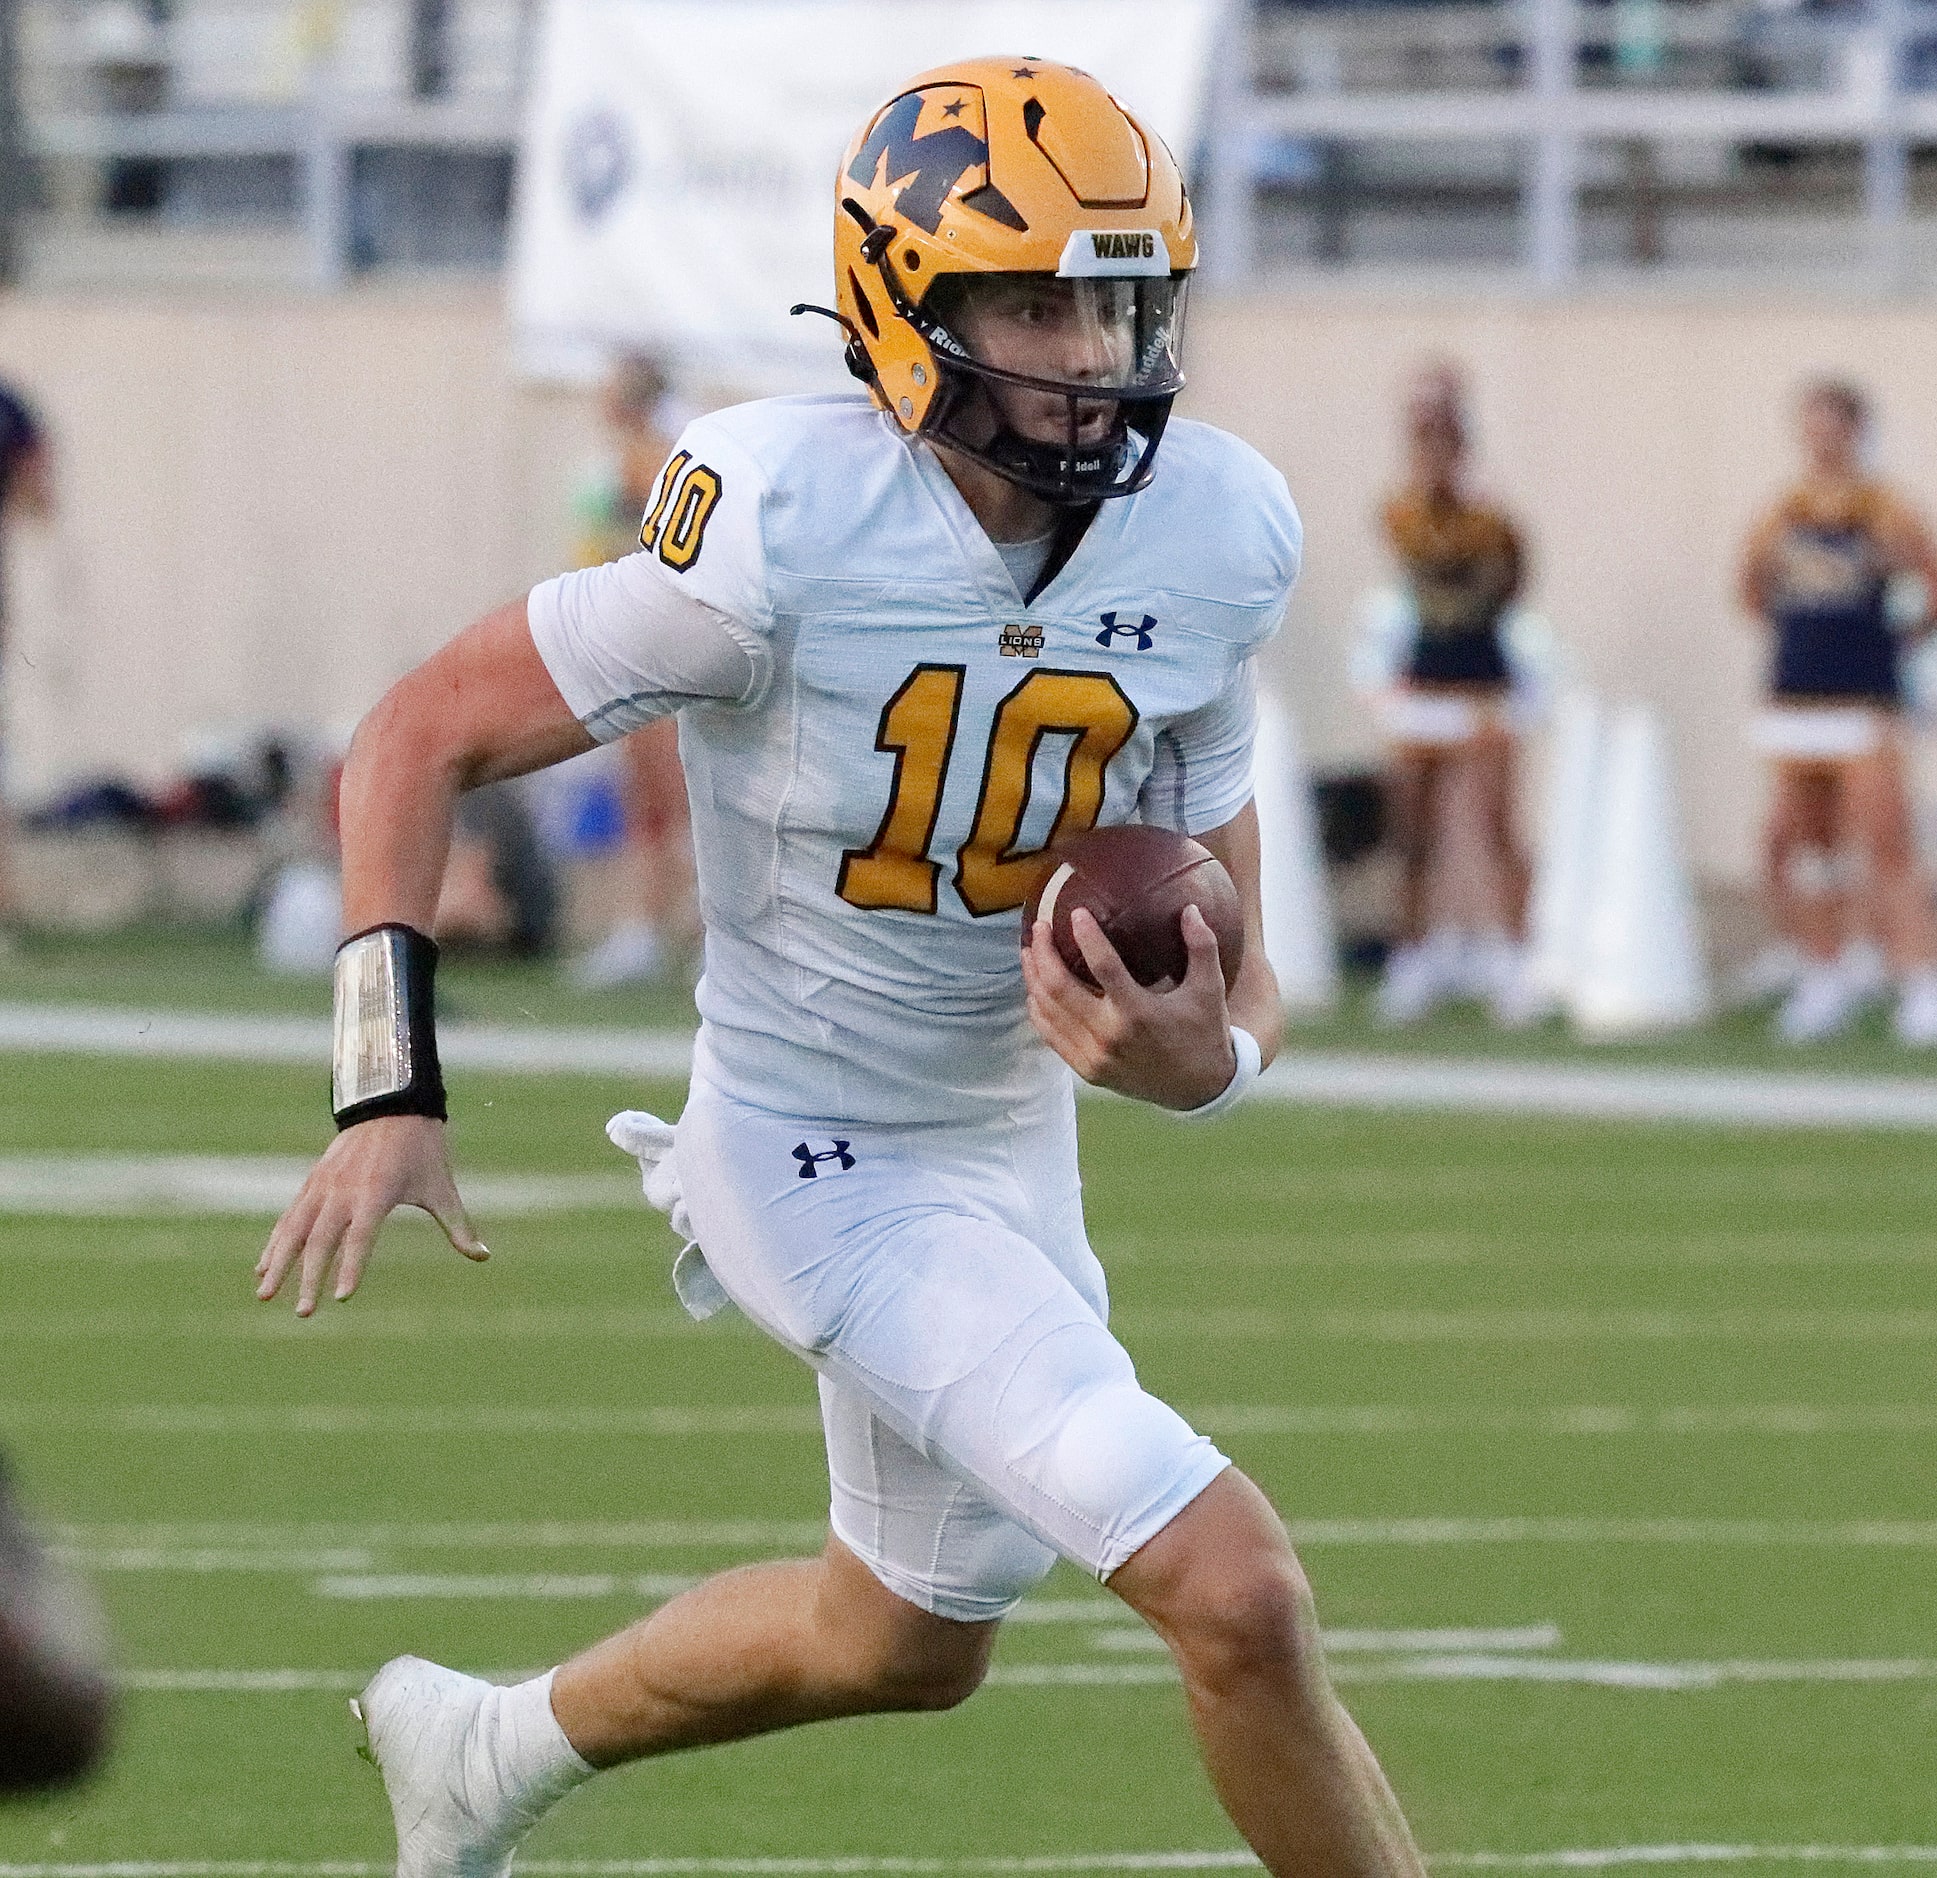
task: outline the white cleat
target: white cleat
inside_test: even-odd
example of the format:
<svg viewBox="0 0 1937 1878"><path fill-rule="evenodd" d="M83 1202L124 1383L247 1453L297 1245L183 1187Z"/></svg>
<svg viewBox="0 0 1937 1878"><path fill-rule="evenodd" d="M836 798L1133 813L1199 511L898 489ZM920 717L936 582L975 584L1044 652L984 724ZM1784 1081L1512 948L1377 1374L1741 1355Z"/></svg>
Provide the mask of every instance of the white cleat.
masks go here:
<svg viewBox="0 0 1937 1878"><path fill-rule="evenodd" d="M1388 956L1376 996L1375 1011L1378 1022L1388 1026L1406 1025L1418 1021L1428 1014L1438 1000L1438 987L1419 946L1407 946L1394 949Z"/></svg>
<svg viewBox="0 0 1937 1878"><path fill-rule="evenodd" d="M1389 954L1375 1001L1375 1017L1384 1026L1405 1026L1422 1020L1451 995L1456 995L1460 958L1456 935L1434 934L1419 943L1397 947Z"/></svg>
<svg viewBox="0 0 1937 1878"><path fill-rule="evenodd" d="M617 925L596 948L567 967L568 978L576 989L596 991L655 982L667 969L666 949L657 930L650 922L633 918Z"/></svg>
<svg viewBox="0 0 1937 1878"><path fill-rule="evenodd" d="M1555 1014L1558 1002L1538 984L1531 958L1524 949L1519 949L1511 966L1489 1001L1490 1014L1497 1025L1508 1030L1525 1029Z"/></svg>
<svg viewBox="0 0 1937 1878"><path fill-rule="evenodd" d="M1923 1049L1937 1046L1937 971L1920 970L1905 977L1893 1019L1893 1032L1899 1042L1908 1047Z"/></svg>
<svg viewBox="0 0 1937 1878"><path fill-rule="evenodd" d="M1863 1002L1858 990L1836 964L1810 966L1777 1014L1775 1029L1781 1042L1807 1044L1831 1039L1847 1030L1859 1013Z"/></svg>
<svg viewBox="0 0 1937 1878"><path fill-rule="evenodd" d="M1846 945L1836 961L1858 1009L1887 997L1893 980L1888 963L1882 950L1872 939L1855 939Z"/></svg>
<svg viewBox="0 0 1937 1878"><path fill-rule="evenodd" d="M494 1685L415 1657L402 1656L384 1665L350 1708L367 1730L369 1756L381 1774L391 1803L398 1844L397 1878L506 1878L516 1845L535 1817L499 1791L489 1776L488 1758L476 1752L471 1738L479 1713Z"/></svg>
<svg viewBox="0 0 1937 1878"><path fill-rule="evenodd" d="M1770 1003L1791 993L1809 964L1806 957L1792 941L1776 941L1762 947L1746 964L1730 986L1729 1001L1738 1008Z"/></svg>

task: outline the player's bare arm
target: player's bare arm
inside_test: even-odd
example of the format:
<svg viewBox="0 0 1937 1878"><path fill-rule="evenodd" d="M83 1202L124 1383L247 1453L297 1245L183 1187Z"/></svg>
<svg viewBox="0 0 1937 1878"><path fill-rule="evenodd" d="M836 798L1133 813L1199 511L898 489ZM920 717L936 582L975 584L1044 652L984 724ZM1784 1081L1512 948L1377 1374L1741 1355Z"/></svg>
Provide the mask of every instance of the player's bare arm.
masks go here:
<svg viewBox="0 0 1937 1878"><path fill-rule="evenodd" d="M1190 964L1183 983L1163 990L1139 986L1087 910L1072 915L1072 930L1102 991L1092 991L1071 972L1057 951L1046 921L1039 920L1023 959L1029 1015L1039 1034L1086 1081L1177 1111L1197 1108L1221 1095L1239 1071L1233 1025L1255 1037L1265 1064L1276 1055L1282 1028L1278 988L1265 954L1262 927L1259 836L1255 807L1249 803L1229 822L1196 838L1221 861L1238 891L1245 918L1245 950L1236 980L1227 995L1214 934L1195 907L1187 909L1183 923Z"/></svg>
<svg viewBox="0 0 1937 1878"><path fill-rule="evenodd" d="M593 745L562 698L533 645L522 598L475 623L391 688L362 722L353 741L340 792L345 930L355 934L383 925L430 930L459 797L466 789L556 763ZM442 1120L423 1114L393 1114L362 1121L338 1134L274 1229L256 1268L259 1298L274 1299L293 1268L299 1271L297 1314L311 1315L333 1273L337 1299L353 1294L383 1221L397 1206L416 1206L434 1217L456 1249L474 1260L487 1256L456 1191Z"/></svg>

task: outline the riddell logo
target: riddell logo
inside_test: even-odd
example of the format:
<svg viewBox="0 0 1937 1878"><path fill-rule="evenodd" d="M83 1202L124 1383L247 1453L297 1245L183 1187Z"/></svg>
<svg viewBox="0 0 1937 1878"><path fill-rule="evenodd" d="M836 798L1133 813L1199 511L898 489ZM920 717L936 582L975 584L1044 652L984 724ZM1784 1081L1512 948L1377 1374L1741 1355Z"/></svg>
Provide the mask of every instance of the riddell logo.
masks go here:
<svg viewBox="0 0 1937 1878"><path fill-rule="evenodd" d="M1127 232L1092 232L1090 238L1094 257L1099 260L1149 259L1155 255L1155 239L1151 231L1131 231Z"/></svg>
<svg viewBox="0 0 1937 1878"><path fill-rule="evenodd" d="M1039 624L1011 624L1003 626L999 638L999 647L1002 656L1034 659L1040 655L1045 643L1045 631Z"/></svg>

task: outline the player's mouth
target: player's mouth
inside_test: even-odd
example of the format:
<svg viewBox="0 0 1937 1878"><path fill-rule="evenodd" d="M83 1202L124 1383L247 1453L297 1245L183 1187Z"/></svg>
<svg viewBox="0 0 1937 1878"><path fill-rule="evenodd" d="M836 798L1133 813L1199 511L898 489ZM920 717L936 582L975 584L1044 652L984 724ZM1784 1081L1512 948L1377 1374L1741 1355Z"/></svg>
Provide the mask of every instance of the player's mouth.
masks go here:
<svg viewBox="0 0 1937 1878"><path fill-rule="evenodd" d="M1009 422L1016 433L1028 442L1049 445L1065 445L1070 441L1072 415L1076 441L1080 446L1105 443L1114 432L1118 407L1117 399L1075 401L1073 405L1060 397L1028 395L1015 400L1009 412Z"/></svg>

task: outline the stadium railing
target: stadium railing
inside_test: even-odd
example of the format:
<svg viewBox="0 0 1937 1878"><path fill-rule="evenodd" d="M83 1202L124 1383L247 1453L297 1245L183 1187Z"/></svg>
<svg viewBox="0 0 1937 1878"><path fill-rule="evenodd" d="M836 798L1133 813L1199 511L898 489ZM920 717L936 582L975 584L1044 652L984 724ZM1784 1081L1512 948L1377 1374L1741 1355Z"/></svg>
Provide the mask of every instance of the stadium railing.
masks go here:
<svg viewBox="0 0 1937 1878"><path fill-rule="evenodd" d="M1212 276L1230 284L1301 268L1449 259L1562 289L1593 267L1705 258L1790 269L1798 252L1784 232L1818 220L1834 225L1840 280L1893 287L1913 268L1920 148L1937 153L1937 0L1229 0L1198 163ZM30 136L66 223L193 232L213 226L279 227L309 278L327 285L365 267L421 263L493 268L500 257L536 0L26 0L23 73Z"/></svg>

